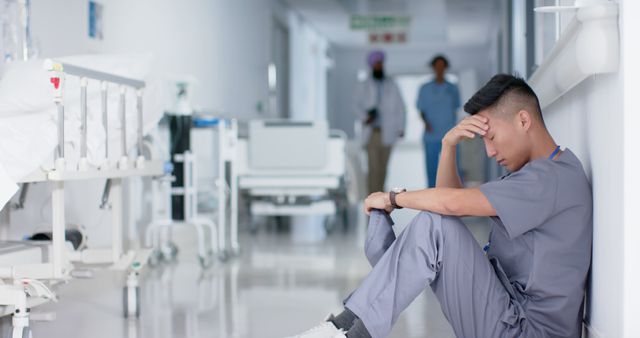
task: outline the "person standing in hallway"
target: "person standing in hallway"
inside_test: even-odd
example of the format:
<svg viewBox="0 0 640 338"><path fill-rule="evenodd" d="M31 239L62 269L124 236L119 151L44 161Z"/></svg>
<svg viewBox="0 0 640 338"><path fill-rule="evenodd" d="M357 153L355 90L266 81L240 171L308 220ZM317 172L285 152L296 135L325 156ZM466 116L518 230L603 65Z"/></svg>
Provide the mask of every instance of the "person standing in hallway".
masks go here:
<svg viewBox="0 0 640 338"><path fill-rule="evenodd" d="M460 99L458 87L445 79L445 72L449 66L448 60L442 55L437 55L432 60L430 64L435 75L433 80L422 85L419 91L417 103L417 108L424 122L425 128L423 138L425 153L426 174L429 188L435 187L436 183L436 176L441 148L441 140L444 136L456 123L456 112L460 107Z"/></svg>
<svg viewBox="0 0 640 338"><path fill-rule="evenodd" d="M394 80L386 76L384 69L385 53L376 49L368 54L367 61L371 71L371 76L362 83L356 95L356 113L364 125L363 136L366 141L366 147L368 158L368 173L367 184L369 193L383 190L387 172L388 162L393 144L400 138L404 136L406 113L405 105L399 89Z"/></svg>

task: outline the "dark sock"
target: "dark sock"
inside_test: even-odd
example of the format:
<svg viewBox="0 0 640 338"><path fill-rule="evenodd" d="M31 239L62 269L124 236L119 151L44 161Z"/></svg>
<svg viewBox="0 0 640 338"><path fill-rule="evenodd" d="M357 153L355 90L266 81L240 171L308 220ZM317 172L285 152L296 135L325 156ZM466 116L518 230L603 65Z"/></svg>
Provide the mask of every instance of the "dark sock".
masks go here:
<svg viewBox="0 0 640 338"><path fill-rule="evenodd" d="M359 318L354 321L353 325L348 331L346 335L347 338L371 338L371 336L361 320Z"/></svg>
<svg viewBox="0 0 640 338"><path fill-rule="evenodd" d="M337 328L342 330L347 331L351 328L354 322L358 318L352 311L347 308L345 308L343 312L342 312L336 316L331 316L328 321L332 322Z"/></svg>

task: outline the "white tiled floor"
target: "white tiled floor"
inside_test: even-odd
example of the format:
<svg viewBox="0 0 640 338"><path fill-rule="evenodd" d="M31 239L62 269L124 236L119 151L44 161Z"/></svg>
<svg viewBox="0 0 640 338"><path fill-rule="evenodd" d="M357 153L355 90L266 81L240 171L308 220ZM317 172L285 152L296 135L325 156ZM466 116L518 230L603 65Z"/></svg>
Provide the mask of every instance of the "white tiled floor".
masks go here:
<svg viewBox="0 0 640 338"><path fill-rule="evenodd" d="M346 233L339 229L318 243L293 243L290 232L262 229L255 235L243 234L241 243L243 250L240 257L202 272L196 262L192 250L183 242L178 262L148 271L142 286L142 316L137 320L125 320L122 315L122 276L109 272L99 272L94 279L74 281L59 288L60 302L36 308L35 312L56 311L57 319L52 322L36 322L32 324L34 337L130 337L215 337L260 338L281 337L297 333L317 324L330 312L341 311L341 301L370 270L362 251L363 225ZM453 337L453 333L442 314L438 302L428 288L400 318L390 337ZM486 224L472 226L480 241L486 239ZM6 318L3 333L7 332Z"/></svg>

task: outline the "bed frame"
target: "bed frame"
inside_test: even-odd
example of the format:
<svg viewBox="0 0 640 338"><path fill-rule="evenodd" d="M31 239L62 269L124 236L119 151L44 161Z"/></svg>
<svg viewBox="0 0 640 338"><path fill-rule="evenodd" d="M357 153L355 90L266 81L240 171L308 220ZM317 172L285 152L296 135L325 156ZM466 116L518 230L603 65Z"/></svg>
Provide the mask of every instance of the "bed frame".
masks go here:
<svg viewBox="0 0 640 338"><path fill-rule="evenodd" d="M51 195L52 217L52 236L49 261L35 264L20 264L0 267L0 279L6 283L0 285L0 315L12 314L13 338L29 337L29 311L31 307L56 298L55 293L51 291L50 286L73 278L84 267L106 267L127 273L124 285L124 313L126 317L138 316L141 310L138 303L139 291L138 277L148 261L150 251L146 249L124 252L123 245L123 210L124 206L122 184L125 178L148 176L157 177L166 175L164 162L147 159L143 156L143 92L146 82L76 66L47 60L45 66L49 73L54 92L54 101L57 107L58 141L53 170L38 169L18 183L48 182L54 186ZM110 201L112 215L111 224L111 244L109 248L88 249L70 252L65 245L65 182L91 179L108 179L103 202ZM65 118L64 91L65 76L79 77L81 94L81 144L79 160L75 168L69 169L64 149L65 129L64 122ZM105 161L100 167L93 167L87 163L87 90L90 80L100 82L103 122L106 133L105 144ZM118 85L119 105L118 113L122 122L120 158L109 158L108 147L109 133L107 104L109 83ZM131 147L127 144L126 93L130 90L135 90L137 103L137 143L134 152L128 152Z"/></svg>

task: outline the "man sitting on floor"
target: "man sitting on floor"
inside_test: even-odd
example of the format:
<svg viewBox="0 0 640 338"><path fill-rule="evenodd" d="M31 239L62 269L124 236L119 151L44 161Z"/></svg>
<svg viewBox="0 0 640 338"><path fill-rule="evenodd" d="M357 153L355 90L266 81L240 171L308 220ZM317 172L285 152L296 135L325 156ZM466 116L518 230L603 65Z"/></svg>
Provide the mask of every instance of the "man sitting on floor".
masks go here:
<svg viewBox="0 0 640 338"><path fill-rule="evenodd" d="M435 188L408 192L399 191L372 193L365 201L365 211L371 216L365 250L373 269L346 301L343 313L296 337L350 337L384 337L388 335L401 312L430 284L457 337L580 337L585 283L590 264L592 236L592 198L590 185L579 160L569 149L561 151L546 128L537 96L524 80L510 75L496 75L465 104L464 109L470 115L447 133L442 140L442 149ZM484 140L487 154L508 170L510 174L476 188L464 188L458 173L456 161L456 145L463 140L477 135ZM460 221L459 216L488 216L494 221L489 241L484 252L465 225ZM391 211L402 207L422 210L397 238L392 230Z"/></svg>

